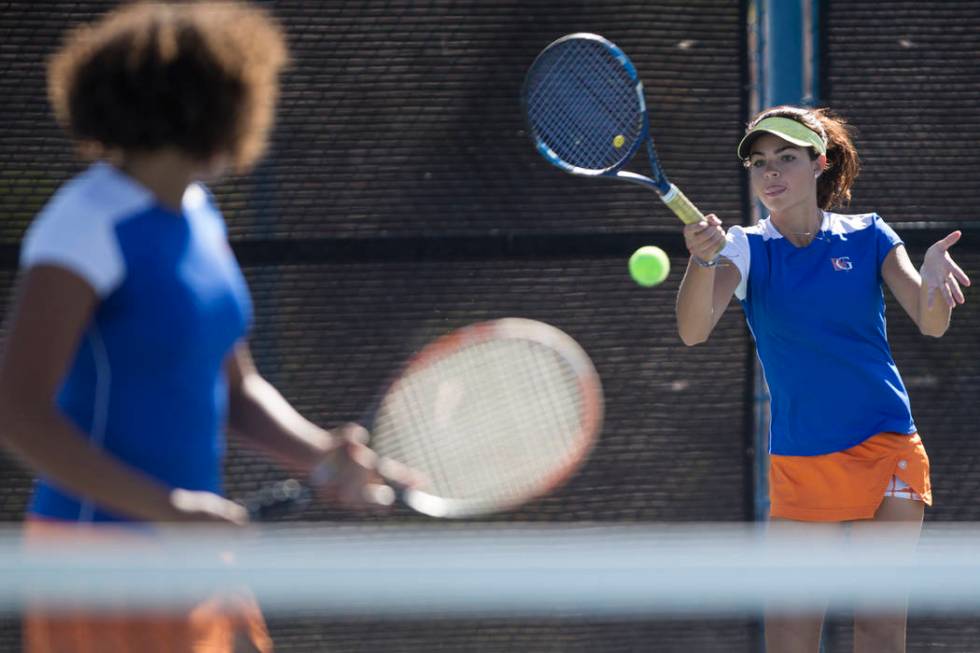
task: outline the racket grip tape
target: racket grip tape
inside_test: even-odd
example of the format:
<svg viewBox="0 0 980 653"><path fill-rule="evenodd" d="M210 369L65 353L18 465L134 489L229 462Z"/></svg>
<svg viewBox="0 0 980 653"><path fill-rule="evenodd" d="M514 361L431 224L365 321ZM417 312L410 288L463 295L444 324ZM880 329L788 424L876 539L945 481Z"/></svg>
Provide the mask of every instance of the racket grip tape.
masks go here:
<svg viewBox="0 0 980 653"><path fill-rule="evenodd" d="M704 219L703 215L695 205L680 191L676 185L671 184L669 191L661 196L662 201L686 224L691 224L699 222Z"/></svg>

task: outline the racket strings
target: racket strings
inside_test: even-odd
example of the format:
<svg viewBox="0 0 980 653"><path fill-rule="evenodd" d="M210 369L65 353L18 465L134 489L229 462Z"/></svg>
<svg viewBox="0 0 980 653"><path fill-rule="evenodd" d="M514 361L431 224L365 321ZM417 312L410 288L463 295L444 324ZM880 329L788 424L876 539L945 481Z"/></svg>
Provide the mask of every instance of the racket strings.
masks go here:
<svg viewBox="0 0 980 653"><path fill-rule="evenodd" d="M526 340L513 339L475 344L403 379L383 403L375 424L372 445L381 453L418 469L430 478L429 492L439 497L500 503L527 494L548 481L550 473L581 446L583 408L578 373L561 355L542 345Z"/></svg>
<svg viewBox="0 0 980 653"><path fill-rule="evenodd" d="M539 107L541 118L537 121L539 137L550 146L566 162L588 169L605 169L618 163L630 149L627 145L627 136L630 147L635 139L630 119L637 117L617 115L616 106L622 107L622 98L610 97L608 91L624 90L621 86L615 89L600 88L601 72L577 71L573 68L568 71L564 79L557 78L555 96L550 106Z"/></svg>
<svg viewBox="0 0 980 653"><path fill-rule="evenodd" d="M466 420L478 425L485 425L494 421L496 430L505 436L483 441L484 446L467 450L451 445L467 442L457 437L440 453L443 457L454 461L454 469L467 469L465 475L459 474L442 476L447 480L446 490L451 497L466 494L466 489L485 496L495 484L502 493L524 491L523 485L513 485L513 479L528 481L529 476L537 475L535 470L524 470L529 461L540 460L539 455L544 454L553 461L554 451L535 451L535 439L526 437L506 437L506 434L520 435L522 428L536 430L541 415L548 414L547 409L536 413L525 411L500 411L480 396L474 396L475 404L470 405L465 415ZM538 386L534 383L533 372L539 368L516 369L512 366L487 365L485 361L469 372L480 376L485 385L484 390L491 393L495 403L510 407L521 406ZM507 474L503 476L499 467L507 465ZM542 428L554 429L552 425L543 423ZM445 402L445 396L436 399ZM502 455L511 459L504 461Z"/></svg>
<svg viewBox="0 0 980 653"><path fill-rule="evenodd" d="M581 427L579 416L582 408L566 390L545 378L542 371L558 369L563 363L554 352L525 342L525 356L519 360L520 370L501 370L505 375L507 405L516 406L533 398L524 414L510 414L514 423L501 425L520 437L499 444L507 446L496 449L495 453L509 456L509 473L503 477L490 465L485 466L487 483L502 482L501 490L514 494L526 492L528 484L540 481L539 475L555 464L555 459L565 453ZM494 419L494 415L475 413L474 418L480 421ZM521 430L527 432L520 436Z"/></svg>
<svg viewBox="0 0 980 653"><path fill-rule="evenodd" d="M562 117L569 119L583 127L590 127L597 117L602 116L604 121L614 124L622 131L629 130L635 113L628 104L625 112L622 99L632 100L630 89L634 84L623 66L602 46L589 41L570 41L557 48L550 66L545 65L541 75L550 82L537 87L532 103L540 105L547 115L559 118L551 122L559 124ZM564 114L553 110L557 108L564 108ZM547 91L552 91L554 95L548 96Z"/></svg>
<svg viewBox="0 0 980 653"><path fill-rule="evenodd" d="M613 167L625 159L642 133L641 100L637 92L637 84L620 61L603 45L592 40L572 39L554 46L541 57L529 76L527 98L527 113L534 135L566 163L590 170L601 170Z"/></svg>

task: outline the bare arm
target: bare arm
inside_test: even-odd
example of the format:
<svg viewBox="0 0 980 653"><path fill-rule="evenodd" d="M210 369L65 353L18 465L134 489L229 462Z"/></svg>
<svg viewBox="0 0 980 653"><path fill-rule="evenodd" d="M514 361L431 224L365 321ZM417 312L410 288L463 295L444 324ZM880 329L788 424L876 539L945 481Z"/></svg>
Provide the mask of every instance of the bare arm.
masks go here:
<svg viewBox="0 0 980 653"><path fill-rule="evenodd" d="M343 444L327 431L310 422L296 411L282 396L275 387L270 384L258 373L248 345L243 342L237 345L226 366L229 389L229 428L234 434L253 446L273 456L283 464L300 472L309 473L318 462Z"/></svg>
<svg viewBox="0 0 980 653"><path fill-rule="evenodd" d="M17 300L11 315L8 338L0 362L0 440L34 471L55 481L61 486L106 508L134 518L155 521L209 520L240 522L245 518L239 507L216 496L200 493L175 491L91 445L82 433L60 413L55 402L56 394L98 301L95 292L83 279L63 268L41 265L29 269L21 281Z"/></svg>
<svg viewBox="0 0 980 653"><path fill-rule="evenodd" d="M735 266L723 264L709 268L699 267L692 258L689 262L678 291L676 310L679 335L686 345L692 346L706 341L725 311L740 280L740 273ZM723 246L725 237L719 218L709 214L704 222L686 226L684 230L686 244L692 255L704 260L712 258Z"/></svg>
<svg viewBox="0 0 980 653"><path fill-rule="evenodd" d="M952 308L966 301L959 284L970 286L970 279L951 258L947 250L960 239L961 232L953 232L927 249L920 272L915 269L904 246L900 245L891 250L882 265L882 276L891 291L906 312L924 335L939 337L944 335L949 326Z"/></svg>

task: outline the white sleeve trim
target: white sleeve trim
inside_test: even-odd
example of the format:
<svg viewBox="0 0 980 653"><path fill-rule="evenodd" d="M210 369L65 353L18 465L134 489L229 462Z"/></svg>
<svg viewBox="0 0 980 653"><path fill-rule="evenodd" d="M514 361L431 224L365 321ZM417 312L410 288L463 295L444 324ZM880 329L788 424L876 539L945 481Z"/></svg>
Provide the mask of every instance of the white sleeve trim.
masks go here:
<svg viewBox="0 0 980 653"><path fill-rule="evenodd" d="M737 225L730 228L726 236L726 244L720 254L736 266L740 274L740 279L735 291L735 296L740 300L744 300L747 292L747 283L750 267L750 247L743 227Z"/></svg>
<svg viewBox="0 0 980 653"><path fill-rule="evenodd" d="M116 232L116 225L124 218L148 207L146 195L120 189L105 181L104 170L94 168L89 172L68 183L51 199L32 224L25 235L21 250L20 267L25 270L33 266L44 264L59 266L77 275L90 284L100 298L104 298L120 285L125 276L125 263Z"/></svg>
<svg viewBox="0 0 980 653"><path fill-rule="evenodd" d="M102 220L78 230L77 225L87 222L86 217L62 215L40 216L25 236L21 257L21 268L25 269L42 264L55 265L71 271L89 283L100 298L104 298L121 283L124 273L124 262L111 225Z"/></svg>

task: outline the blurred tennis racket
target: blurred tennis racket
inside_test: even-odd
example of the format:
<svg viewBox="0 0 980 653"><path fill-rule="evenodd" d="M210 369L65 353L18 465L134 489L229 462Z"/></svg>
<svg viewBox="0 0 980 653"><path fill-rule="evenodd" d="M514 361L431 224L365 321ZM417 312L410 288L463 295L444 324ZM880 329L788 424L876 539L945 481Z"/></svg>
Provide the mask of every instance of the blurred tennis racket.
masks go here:
<svg viewBox="0 0 980 653"><path fill-rule="evenodd" d="M523 106L530 135L538 151L547 161L569 173L582 176L615 178L640 184L655 190L666 205L686 224L698 223L704 216L676 186L669 181L661 168L650 132L642 83L633 64L623 51L604 37L589 33L573 33L565 36L548 45L536 58L526 75L523 91ZM653 175L649 177L621 169L645 143Z"/></svg>
<svg viewBox="0 0 980 653"><path fill-rule="evenodd" d="M369 445L380 455L400 462L424 474L429 482L423 489L399 489L399 499L410 508L433 517L458 518L503 511L548 493L566 480L586 458L598 436L604 409L600 379L587 353L569 336L548 324L526 319L508 318L467 326L435 340L415 355L383 394L367 424L372 436ZM311 483L290 479L264 489L245 502L253 519L261 520L289 512L304 504L311 495Z"/></svg>

